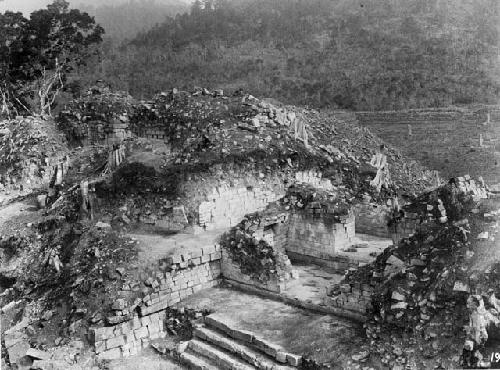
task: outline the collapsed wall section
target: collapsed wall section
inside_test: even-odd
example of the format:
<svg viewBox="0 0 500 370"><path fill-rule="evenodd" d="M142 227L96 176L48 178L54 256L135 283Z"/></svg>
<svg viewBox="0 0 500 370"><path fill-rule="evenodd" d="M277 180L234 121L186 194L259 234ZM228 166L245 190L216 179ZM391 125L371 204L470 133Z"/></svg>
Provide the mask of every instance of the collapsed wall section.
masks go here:
<svg viewBox="0 0 500 370"><path fill-rule="evenodd" d="M414 296L418 296L416 292L419 288L423 293L433 296L431 284L443 286L436 278L443 279L447 276L455 276L445 271L452 263L446 263L447 259L461 258L458 251L466 245L464 241L464 227L468 228L468 220L463 218L475 205L478 200L486 197L486 190L483 183L466 176L452 179L448 184L423 195L414 202L403 207L404 217L392 220L398 230L394 236L394 246L385 250L374 262L349 272L340 284L336 284L325 299L325 304L352 310L365 314L374 307L373 300L384 298L385 315L397 321L405 314L412 313L413 308L407 309L416 302L407 299L408 292L414 292ZM431 306L436 297L429 299ZM390 284L394 285L393 292L389 288ZM435 258L436 254L443 258ZM425 317L429 317L425 311Z"/></svg>
<svg viewBox="0 0 500 370"><path fill-rule="evenodd" d="M163 322L165 309L174 306L183 299L201 290L216 286L221 282L221 250L219 245L210 245L184 254L176 255L160 260L152 266L141 268L138 279L126 279L111 307L112 315L106 318L110 326L93 329L93 340L96 352L101 359L110 359L130 356L136 354L140 349L148 346L151 340L164 337L165 331Z"/></svg>
<svg viewBox="0 0 500 370"><path fill-rule="evenodd" d="M235 228L223 236L221 241L222 249L222 274L225 279L246 285L278 293L283 292L287 287L287 282L293 278L295 273L292 269L291 263L285 252L284 246L286 242L286 229L287 214L281 214L271 217L255 214L243 221Z"/></svg>
<svg viewBox="0 0 500 370"><path fill-rule="evenodd" d="M151 340L165 338L167 334L164 327L165 312L160 312L141 317L135 316L133 319L115 326L97 328L91 329L91 340L94 344L96 352L100 360L108 360L137 355L142 348L148 347Z"/></svg>

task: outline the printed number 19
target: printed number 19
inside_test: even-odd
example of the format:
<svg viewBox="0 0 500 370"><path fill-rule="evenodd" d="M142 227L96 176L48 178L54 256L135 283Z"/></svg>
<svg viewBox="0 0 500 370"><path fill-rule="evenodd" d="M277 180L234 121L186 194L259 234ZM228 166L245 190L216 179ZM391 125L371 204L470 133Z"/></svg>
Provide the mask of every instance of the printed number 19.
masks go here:
<svg viewBox="0 0 500 370"><path fill-rule="evenodd" d="M496 362L496 363L500 362L500 353L498 352L493 352L491 355L491 362Z"/></svg>

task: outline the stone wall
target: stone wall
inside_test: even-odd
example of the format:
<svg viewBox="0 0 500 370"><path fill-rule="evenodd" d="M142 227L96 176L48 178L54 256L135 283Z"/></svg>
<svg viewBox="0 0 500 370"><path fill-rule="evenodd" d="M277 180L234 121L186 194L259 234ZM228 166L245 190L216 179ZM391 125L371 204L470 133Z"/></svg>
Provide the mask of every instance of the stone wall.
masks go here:
<svg viewBox="0 0 500 370"><path fill-rule="evenodd" d="M132 136L129 126L128 122L123 122L116 119L109 122L101 121L91 121L87 123L87 127L88 133L86 136L86 141L84 141L84 145L93 144L105 144L109 145L121 142L121 141Z"/></svg>
<svg viewBox="0 0 500 370"><path fill-rule="evenodd" d="M157 127L149 124L141 126L131 126L127 120L123 122L117 119L110 120L112 121L96 120L82 122L78 125L68 125L63 127L67 137L72 141L80 142L83 145L91 145L102 144L109 145L118 143L134 135L138 137L150 139L166 139L165 130L161 127Z"/></svg>
<svg viewBox="0 0 500 370"><path fill-rule="evenodd" d="M68 120L67 123L60 123L59 126L62 131L64 131L69 142L76 143L80 145L110 145L122 142L125 139L132 137L132 133L129 128L129 124L127 120L122 121L118 119L102 120L93 119L91 120L83 120L73 124L73 120Z"/></svg>
<svg viewBox="0 0 500 370"><path fill-rule="evenodd" d="M143 296L138 307L139 312L142 316L165 309L179 302L184 298L204 289L216 286L219 284L221 276L221 269L220 265L221 253L219 249L209 255L205 254L201 256L192 258L185 261L181 261L179 265L188 265L188 267L163 274L156 273L154 276L150 276L146 282L149 287L148 291L143 291Z"/></svg>
<svg viewBox="0 0 500 370"><path fill-rule="evenodd" d="M281 198L284 194L278 194L272 190L255 187L240 187L222 186L214 189L211 194L207 196L208 200L202 202L199 206L199 225L209 230L211 229L224 228L235 226L239 223L246 214L264 210L268 204Z"/></svg>
<svg viewBox="0 0 500 370"><path fill-rule="evenodd" d="M323 259L328 259L336 255L336 251L340 248L348 246L355 235L355 223L354 214L350 214L345 216L341 216L340 222L336 221L333 215L326 213L317 215L305 213L295 213L290 216L288 230L288 241L286 247L287 252L291 252L295 254L308 256Z"/></svg>
<svg viewBox="0 0 500 370"><path fill-rule="evenodd" d="M295 182L298 184L307 184L312 186L318 189L328 190L332 190L334 186L333 185L330 179L326 179L322 177L322 173L314 170L306 171L297 172L295 176Z"/></svg>
<svg viewBox="0 0 500 370"><path fill-rule="evenodd" d="M141 274L142 281L131 282L126 283L122 286L121 295L127 303L122 304L123 310L118 304L116 316L126 315L128 311L138 310L143 315L147 315L178 303L182 299L204 288L213 287L219 283L221 272L220 264L221 256L221 249L218 244L197 249L185 254L173 256L160 260L156 266L147 270Z"/></svg>
<svg viewBox="0 0 500 370"><path fill-rule="evenodd" d="M100 359L114 359L136 355L142 348L146 348L152 340L165 337L166 333L164 325L165 312L160 312L141 317L135 315L132 320L114 326L95 328L91 329L91 340L94 344L96 353Z"/></svg>
<svg viewBox="0 0 500 370"><path fill-rule="evenodd" d="M163 140L168 139L166 134L164 125L156 123L145 122L140 126L134 125L133 130L132 128L133 133L139 137L143 138L154 139L158 139Z"/></svg>
<svg viewBox="0 0 500 370"><path fill-rule="evenodd" d="M353 211L355 215L355 225L356 233L371 235L385 238L390 236L390 232L387 225L390 215L390 208L391 207L368 203L362 203L353 207Z"/></svg>
<svg viewBox="0 0 500 370"><path fill-rule="evenodd" d="M158 261L155 265L143 270L140 275L141 280L126 280L111 308L112 314L106 319L111 326L93 329L96 351L101 358L116 358L135 354L142 347L147 346L150 340L159 338L164 335L163 321L165 308L174 306L183 299L201 290L219 285L221 278L221 249L219 245L202 247L198 250L179 255L175 255Z"/></svg>

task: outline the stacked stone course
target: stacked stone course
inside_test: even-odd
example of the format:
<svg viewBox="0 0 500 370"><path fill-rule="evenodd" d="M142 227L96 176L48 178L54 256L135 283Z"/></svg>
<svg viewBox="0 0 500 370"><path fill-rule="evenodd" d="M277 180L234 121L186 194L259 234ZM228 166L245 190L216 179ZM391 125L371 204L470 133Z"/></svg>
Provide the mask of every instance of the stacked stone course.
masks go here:
<svg viewBox="0 0 500 370"><path fill-rule="evenodd" d="M164 140L168 138L165 133L165 129L162 125L157 123L145 122L141 127L135 126L132 132L139 137L143 138Z"/></svg>
<svg viewBox="0 0 500 370"><path fill-rule="evenodd" d="M93 329L96 352L103 358L117 358L136 354L139 349L147 346L150 340L156 339L166 335L163 326L164 310L169 307L173 307L183 299L201 290L219 285L221 278L221 249L219 245L210 245L185 254L171 256L160 260L156 266L141 274L141 281L129 282L124 283L117 299L112 306L113 315L108 318L108 322L114 326Z"/></svg>
<svg viewBox="0 0 500 370"><path fill-rule="evenodd" d="M151 269L146 273L142 274L142 283L125 283L122 287L121 296L129 297L125 308L117 307L116 316L124 316L138 309L142 316L165 309L177 303L182 299L202 289L218 285L221 275L220 261L222 256L220 245L213 245L194 250L185 254L172 256L159 261L157 268Z"/></svg>
<svg viewBox="0 0 500 370"><path fill-rule="evenodd" d="M143 348L147 347L152 339L165 338L166 334L164 326L165 312L159 312L146 316L140 317L136 316L131 320L115 326L96 328L91 329L91 333L96 352L100 359L113 359L135 355Z"/></svg>
<svg viewBox="0 0 500 370"><path fill-rule="evenodd" d="M208 200L201 203L198 208L199 214L199 225L206 228L207 230L221 228L236 226L246 214L264 210L268 204L278 200L283 195L277 194L271 190L258 188L232 187L227 186L213 189L212 194L208 196Z"/></svg>
<svg viewBox="0 0 500 370"><path fill-rule="evenodd" d="M295 182L299 184L307 184L319 189L328 190L333 190L334 186L330 179L323 178L322 173L314 170L306 171L297 172L295 176Z"/></svg>
<svg viewBox="0 0 500 370"><path fill-rule="evenodd" d="M337 252L339 249L350 245L355 234L355 220L353 212L341 217L339 222L335 215L327 213L319 214L302 212L291 214L288 226L288 241L286 245L287 252L293 259L304 260L331 267L342 272L350 266L348 258L339 256Z"/></svg>

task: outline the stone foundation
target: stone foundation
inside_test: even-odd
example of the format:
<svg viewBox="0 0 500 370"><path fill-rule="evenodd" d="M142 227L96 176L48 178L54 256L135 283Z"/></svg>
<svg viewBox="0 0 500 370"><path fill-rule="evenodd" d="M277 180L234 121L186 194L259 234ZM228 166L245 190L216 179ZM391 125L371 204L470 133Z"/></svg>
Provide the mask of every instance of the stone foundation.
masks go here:
<svg viewBox="0 0 500 370"><path fill-rule="evenodd" d="M304 213L295 213L290 216L288 227L288 240L285 248L287 252L291 252L297 255L303 255L326 260L336 256L336 251L340 248L346 247L351 243L352 239L355 235L355 222L353 214L343 216L340 222L334 220L333 215L328 214L312 215Z"/></svg>

